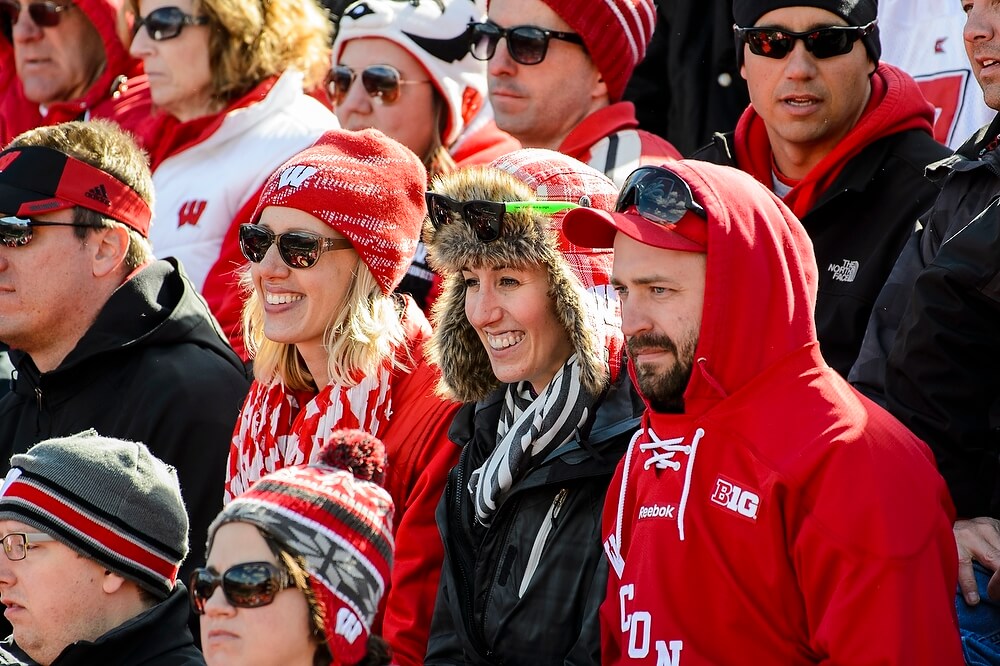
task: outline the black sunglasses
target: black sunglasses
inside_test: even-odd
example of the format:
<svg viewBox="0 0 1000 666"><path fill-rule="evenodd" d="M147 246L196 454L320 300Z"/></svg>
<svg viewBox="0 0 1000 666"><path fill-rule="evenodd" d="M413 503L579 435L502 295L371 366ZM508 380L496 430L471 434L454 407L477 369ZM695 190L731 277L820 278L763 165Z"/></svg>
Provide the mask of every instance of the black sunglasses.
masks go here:
<svg viewBox="0 0 1000 666"><path fill-rule="evenodd" d="M421 81L403 80L400 72L394 66L380 64L370 66L361 71L361 82L367 94L382 103L391 104L399 99L402 85L421 84L429 84L427 80ZM347 95L351 86L357 78L357 72L345 65L336 65L331 69L326 78L326 88L329 98L335 105L339 105Z"/></svg>
<svg viewBox="0 0 1000 666"><path fill-rule="evenodd" d="M294 586L294 582L289 574L283 569L272 563L263 561L237 564L229 568L221 574L211 569L202 567L194 570L190 576L189 597L193 610L200 615L205 613L205 605L220 585L227 601L231 606L241 608L253 608L265 606L273 602L276 595L282 590Z"/></svg>
<svg viewBox="0 0 1000 666"><path fill-rule="evenodd" d="M33 239L33 227L66 227L93 228L92 225L73 223L52 222L40 221L29 218L22 218L13 216L0 217L0 244L10 248L25 246Z"/></svg>
<svg viewBox="0 0 1000 666"><path fill-rule="evenodd" d="M33 22L40 27L53 27L58 26L61 20L61 13L72 8L72 4L61 5L49 0L38 2L27 3L28 12ZM12 26L17 24L20 15L22 4L14 0L0 0L0 13Z"/></svg>
<svg viewBox="0 0 1000 666"><path fill-rule="evenodd" d="M205 16L195 16L187 14L176 6L162 7L154 10L144 17L137 17L133 26L133 39L144 24L150 38L155 41L163 41L177 37L185 26L205 25L209 23L209 18Z"/></svg>
<svg viewBox="0 0 1000 666"><path fill-rule="evenodd" d="M558 201L535 201L497 202L482 200L474 200L461 202L441 194L426 192L425 197L429 217L436 230L458 219L464 220L482 242L491 242L499 239L503 226L503 217L506 212L529 209L543 214L548 214L579 207L576 203Z"/></svg>
<svg viewBox="0 0 1000 666"><path fill-rule="evenodd" d="M328 238L311 232L297 231L275 234L268 228L255 224L241 224L239 230L239 241L242 253L251 262L260 264L272 244L277 244L279 256L288 267L301 269L313 267L325 251L352 248L350 240Z"/></svg>
<svg viewBox="0 0 1000 666"><path fill-rule="evenodd" d="M792 32L777 28L758 27L744 28L734 25L734 32L740 49L742 43L746 43L753 54L774 59L784 59L793 49L796 41L800 40L804 43L806 50L818 59L824 59L846 54L852 50L854 43L874 30L877 23L876 19L864 26L831 26L804 32Z"/></svg>
<svg viewBox="0 0 1000 666"><path fill-rule="evenodd" d="M508 51L515 62L525 65L533 65L541 63L546 56L550 39L556 39L576 44L583 45L583 39L577 33L550 30L530 25L525 25L508 28L503 28L492 22L475 22L469 24L469 50L474 59L483 61L490 60L494 55L500 38L506 38Z"/></svg>
<svg viewBox="0 0 1000 666"><path fill-rule="evenodd" d="M649 166L638 168L630 174L624 183L615 207L615 211L621 213L634 206L637 213L646 219L662 225L675 224L681 220L688 210L707 220L705 209L695 201L689 185L675 173L663 167Z"/></svg>

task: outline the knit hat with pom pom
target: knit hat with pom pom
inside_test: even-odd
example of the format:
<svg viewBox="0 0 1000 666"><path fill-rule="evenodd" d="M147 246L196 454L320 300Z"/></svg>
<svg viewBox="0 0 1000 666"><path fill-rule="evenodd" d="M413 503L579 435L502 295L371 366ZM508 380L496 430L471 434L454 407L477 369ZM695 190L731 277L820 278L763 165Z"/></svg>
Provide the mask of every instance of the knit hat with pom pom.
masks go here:
<svg viewBox="0 0 1000 666"><path fill-rule="evenodd" d="M373 620L388 580L393 554L392 524L394 507L389 493L381 486L385 477L385 450L381 440L357 430L340 430L331 434L317 461L308 465L285 468L263 477L225 507L210 527L208 543L210 549L216 530L223 524L237 522L253 524L291 554L302 558L312 591L323 612L324 632L329 648L338 663L353 664L364 658Z"/></svg>

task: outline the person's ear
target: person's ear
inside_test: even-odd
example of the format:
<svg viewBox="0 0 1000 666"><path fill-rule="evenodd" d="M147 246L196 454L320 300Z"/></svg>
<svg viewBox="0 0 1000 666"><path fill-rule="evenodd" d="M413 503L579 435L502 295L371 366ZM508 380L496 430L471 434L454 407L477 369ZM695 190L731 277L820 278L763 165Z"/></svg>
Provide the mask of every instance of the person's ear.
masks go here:
<svg viewBox="0 0 1000 666"><path fill-rule="evenodd" d="M90 236L87 242L93 245L93 264L95 277L104 277L122 269L129 246L129 235L127 229L121 226L114 226L109 228L102 228L95 232L90 232Z"/></svg>
<svg viewBox="0 0 1000 666"><path fill-rule="evenodd" d="M102 590L107 594L113 594L119 591L125 583L126 579L120 575L109 570L105 570L102 581Z"/></svg>

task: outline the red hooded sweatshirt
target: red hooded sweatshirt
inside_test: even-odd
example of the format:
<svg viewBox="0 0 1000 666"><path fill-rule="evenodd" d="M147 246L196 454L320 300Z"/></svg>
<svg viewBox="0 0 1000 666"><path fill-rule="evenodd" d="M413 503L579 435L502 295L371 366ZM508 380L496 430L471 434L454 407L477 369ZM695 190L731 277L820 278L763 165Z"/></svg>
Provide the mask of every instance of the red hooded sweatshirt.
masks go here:
<svg viewBox="0 0 1000 666"><path fill-rule="evenodd" d="M872 91L868 104L852 130L784 197L783 201L800 219L805 216L850 160L877 139L911 129L922 129L929 135L933 133L934 108L924 97L916 83L909 75L893 66L881 62L871 78ZM764 122L751 104L743 113L737 125L734 136L735 157L739 168L753 176L771 190L773 162L772 151Z"/></svg>
<svg viewBox="0 0 1000 666"><path fill-rule="evenodd" d="M805 231L784 205L742 171L687 159L670 166L689 183L709 218L705 300L694 371L685 392L685 414L647 412L609 488L603 519L604 547L610 563L608 593L601 612L603 664L640 663L679 666L730 664L894 664L947 666L963 664L954 607L957 573L951 501L928 448L886 412L858 394L821 359L812 318L818 272Z"/></svg>

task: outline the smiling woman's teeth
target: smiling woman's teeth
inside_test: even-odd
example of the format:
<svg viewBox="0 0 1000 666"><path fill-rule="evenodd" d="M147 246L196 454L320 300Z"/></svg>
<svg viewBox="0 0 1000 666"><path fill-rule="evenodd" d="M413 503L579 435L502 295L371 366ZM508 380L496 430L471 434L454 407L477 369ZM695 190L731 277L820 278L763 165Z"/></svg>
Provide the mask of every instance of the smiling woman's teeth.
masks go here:
<svg viewBox="0 0 1000 666"><path fill-rule="evenodd" d="M486 335L490 348L498 350L510 347L520 342L524 338L524 334L519 334L510 333L499 336Z"/></svg>
<svg viewBox="0 0 1000 666"><path fill-rule="evenodd" d="M268 292L265 292L265 299L267 304L276 305L285 304L300 300L304 297L300 294L276 294Z"/></svg>

